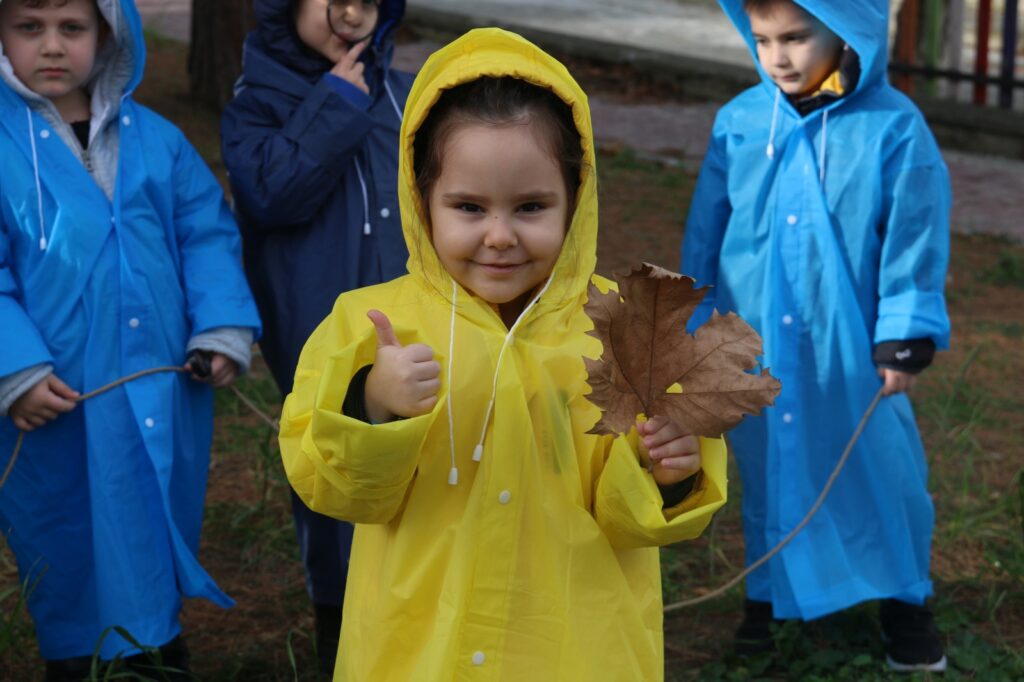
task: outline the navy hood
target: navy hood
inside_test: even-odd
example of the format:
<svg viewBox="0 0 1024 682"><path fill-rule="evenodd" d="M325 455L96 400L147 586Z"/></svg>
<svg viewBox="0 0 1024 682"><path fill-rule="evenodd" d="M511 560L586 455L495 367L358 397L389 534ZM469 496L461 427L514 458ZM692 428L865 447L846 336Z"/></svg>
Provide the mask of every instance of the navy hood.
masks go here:
<svg viewBox="0 0 1024 682"><path fill-rule="evenodd" d="M888 56L888 0L792 0L796 4L818 19L843 40L859 56L861 73L856 90L861 90L886 80ZM757 56L756 46L743 0L719 0L719 4L743 37L754 60L763 82L774 91L776 86L761 66Z"/></svg>
<svg viewBox="0 0 1024 682"><path fill-rule="evenodd" d="M312 82L318 79L333 66L331 62L305 45L296 33L293 15L297 0L254 0L254 10L257 20L256 30L251 34L248 42L274 61ZM384 68L388 65L393 48L392 36L405 13L406 0L381 0L379 7L380 16L372 41L371 49L363 53L363 59L371 60L379 68Z"/></svg>

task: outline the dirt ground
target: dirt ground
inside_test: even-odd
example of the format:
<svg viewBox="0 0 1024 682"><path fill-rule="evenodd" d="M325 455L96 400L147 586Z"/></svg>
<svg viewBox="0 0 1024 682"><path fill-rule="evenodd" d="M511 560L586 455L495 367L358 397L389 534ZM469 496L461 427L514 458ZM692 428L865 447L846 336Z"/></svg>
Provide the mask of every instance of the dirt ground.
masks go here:
<svg viewBox="0 0 1024 682"><path fill-rule="evenodd" d="M1024 376L1024 248L986 237L956 237L950 277L950 309L955 328L953 346L923 378L914 402L931 455L938 525L933 559L941 625L955 658L953 679L1024 679L1024 662L1014 669L1013 651L1024 651L1024 561L1016 535L1024 532L1011 497L1018 494L1024 439L1019 377ZM194 655L194 669L202 680L315 680L312 621L290 519L287 492L272 432L225 392L217 398L217 425L201 556L203 564L239 605L226 612L199 600L187 603L182 620ZM783 639L792 649L785 665L773 660L754 670L729 658L728 650L742 594L736 589L724 599L666 619L666 672L668 679L886 679L877 673L877 623L869 609L857 609ZM693 169L654 164L617 145L605 145L599 157L601 217L598 270L604 274L647 260L674 269L694 176ZM733 490L734 499L703 538L663 553L667 602L708 591L738 571L743 562L737 500L741 491ZM175 121L221 175L215 113L198 109L187 99L182 46L155 40L140 98ZM568 60L588 92L640 102L682 97L627 71ZM23 617L14 625L15 644L0 650L0 680L38 680L41 670L28 622ZM259 361L241 387L272 412L278 396ZM10 609L9 587L18 581L7 553L0 564L0 601ZM1005 668L989 668L1006 658Z"/></svg>

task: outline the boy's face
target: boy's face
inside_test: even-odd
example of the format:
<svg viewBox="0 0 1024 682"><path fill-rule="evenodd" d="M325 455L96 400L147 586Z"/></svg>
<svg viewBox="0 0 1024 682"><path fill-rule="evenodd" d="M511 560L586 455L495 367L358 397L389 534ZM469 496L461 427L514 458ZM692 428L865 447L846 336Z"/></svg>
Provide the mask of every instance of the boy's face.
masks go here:
<svg viewBox="0 0 1024 682"><path fill-rule="evenodd" d="M533 125L525 123L496 126L482 123L463 123L449 134L441 154L442 170L429 192L428 202L433 245L441 263L458 283L484 300L497 306L509 325L522 310L532 292L548 278L560 253L565 234L570 207L563 173L559 162Z"/></svg>
<svg viewBox="0 0 1024 682"><path fill-rule="evenodd" d="M0 4L0 36L5 54L11 63L14 73L23 84L31 90L58 103L69 96L79 96L81 89L92 73L100 35L99 15L94 0L69 0L63 5L50 2L33 9L19 0L3 0Z"/></svg>
<svg viewBox="0 0 1024 682"><path fill-rule="evenodd" d="M377 23L379 12L377 0L298 0L295 11L295 25L297 34L304 44L334 63L339 62L347 53L351 45L364 39L371 35Z"/></svg>
<svg viewBox="0 0 1024 682"><path fill-rule="evenodd" d="M767 73L786 95L800 97L812 94L837 67L843 46L842 40L828 29L824 24L801 8L790 2L779 2L762 11L751 11L749 17L760 63Z"/></svg>

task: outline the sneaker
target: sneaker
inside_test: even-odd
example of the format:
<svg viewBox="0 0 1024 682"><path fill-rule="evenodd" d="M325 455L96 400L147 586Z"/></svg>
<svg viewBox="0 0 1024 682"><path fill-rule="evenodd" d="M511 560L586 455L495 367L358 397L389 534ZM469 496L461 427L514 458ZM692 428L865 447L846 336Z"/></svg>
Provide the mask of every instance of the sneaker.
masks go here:
<svg viewBox="0 0 1024 682"><path fill-rule="evenodd" d="M947 667L947 659L944 652L944 647L934 622L933 614L926 604L920 606L894 599L888 599L881 602L879 611L887 665L891 670L899 672L914 672L919 671L944 672Z"/></svg>
<svg viewBox="0 0 1024 682"><path fill-rule="evenodd" d="M91 677L91 657L79 657L70 659L54 660L46 660L45 677L46 682L79 682Z"/></svg>
<svg viewBox="0 0 1024 682"><path fill-rule="evenodd" d="M740 657L749 657L773 651L775 647L774 635L771 625L783 622L774 618L771 603L747 599L744 603L744 619L735 633L734 640L734 653Z"/></svg>
<svg viewBox="0 0 1024 682"><path fill-rule="evenodd" d="M158 648L159 656L152 652L146 652L127 657L123 661L129 675L134 675L139 678L156 680L162 682L189 682L193 680L190 667L190 652L183 637L179 636ZM118 679L115 675L112 679Z"/></svg>

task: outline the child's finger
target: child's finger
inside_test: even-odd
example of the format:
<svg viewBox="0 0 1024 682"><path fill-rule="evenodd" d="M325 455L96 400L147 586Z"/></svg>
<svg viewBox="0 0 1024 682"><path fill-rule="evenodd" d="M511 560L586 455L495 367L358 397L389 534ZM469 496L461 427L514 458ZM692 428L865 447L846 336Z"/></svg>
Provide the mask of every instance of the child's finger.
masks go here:
<svg viewBox="0 0 1024 682"><path fill-rule="evenodd" d="M699 440L694 436L688 435L674 438L667 442L649 449L650 455L653 460L659 461L681 456L688 456L699 452Z"/></svg>
<svg viewBox="0 0 1024 682"><path fill-rule="evenodd" d="M350 67L355 65L358 59L370 42L370 37L363 40L352 45L340 62L345 64Z"/></svg>
<svg viewBox="0 0 1024 682"><path fill-rule="evenodd" d="M75 401L67 399L55 392L52 392L44 398L40 407L43 410L51 411L54 414L49 419L55 418L57 414L69 412L75 408L77 404Z"/></svg>
<svg viewBox="0 0 1024 682"><path fill-rule="evenodd" d="M22 431L29 432L33 431L35 428L27 419L21 416L15 416L17 417L12 417L12 421L17 428Z"/></svg>
<svg viewBox="0 0 1024 682"><path fill-rule="evenodd" d="M72 400L76 398L80 395L78 391L76 391L68 386L54 374L48 376L48 384L52 392L68 400Z"/></svg>
<svg viewBox="0 0 1024 682"><path fill-rule="evenodd" d="M389 320L383 312L374 309L367 312L368 317L374 325L378 341L378 348L390 346L400 348L401 344L398 339Z"/></svg>

